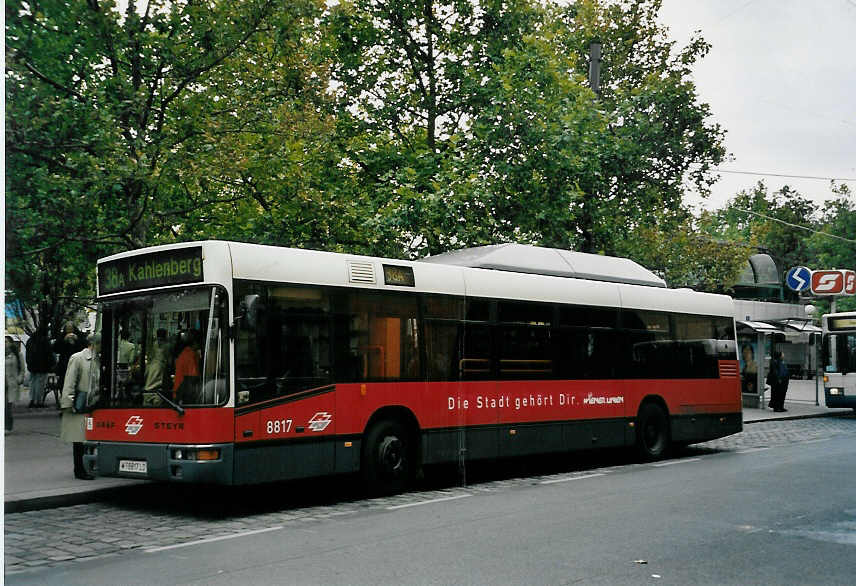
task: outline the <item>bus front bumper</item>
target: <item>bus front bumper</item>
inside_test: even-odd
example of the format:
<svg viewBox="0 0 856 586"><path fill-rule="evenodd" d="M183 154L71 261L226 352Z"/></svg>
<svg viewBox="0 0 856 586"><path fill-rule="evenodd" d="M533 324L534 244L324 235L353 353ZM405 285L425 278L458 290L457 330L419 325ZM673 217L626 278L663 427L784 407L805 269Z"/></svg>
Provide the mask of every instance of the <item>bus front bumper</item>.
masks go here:
<svg viewBox="0 0 856 586"><path fill-rule="evenodd" d="M844 387L825 387L825 398L826 406L830 408L856 408L856 394L846 394Z"/></svg>
<svg viewBox="0 0 856 586"><path fill-rule="evenodd" d="M234 465L234 449L232 444L201 444L197 445L177 444L134 444L118 442L97 442L89 441L84 443L84 465L87 471L99 476L129 478L171 482L225 484L232 484Z"/></svg>

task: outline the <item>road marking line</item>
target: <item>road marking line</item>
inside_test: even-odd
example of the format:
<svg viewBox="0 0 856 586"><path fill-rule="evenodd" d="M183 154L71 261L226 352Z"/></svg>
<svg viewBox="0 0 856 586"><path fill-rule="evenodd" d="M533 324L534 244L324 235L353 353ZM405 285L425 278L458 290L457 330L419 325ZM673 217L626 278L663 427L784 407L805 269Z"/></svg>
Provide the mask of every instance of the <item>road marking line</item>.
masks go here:
<svg viewBox="0 0 856 586"><path fill-rule="evenodd" d="M701 461L701 458L689 458L691 459L686 459L671 461L664 462L655 464L652 464L652 466L657 467L662 467L674 465Z"/></svg>
<svg viewBox="0 0 856 586"><path fill-rule="evenodd" d="M411 507L429 504L460 499L472 496L472 494L463 494L459 495L434 499L405 504L386 507L387 510L394 510Z"/></svg>
<svg viewBox="0 0 856 586"><path fill-rule="evenodd" d="M263 529L247 531L233 534L210 538L207 538L189 542L183 543L160 547L150 548L145 550L146 553L152 553L185 547L224 540L246 536L268 532L282 529L284 527L280 525Z"/></svg>
<svg viewBox="0 0 856 586"><path fill-rule="evenodd" d="M757 448L753 448L741 450L736 451L735 453L740 454L745 454L763 451L768 450L771 448L769 447L759 447Z"/></svg>
<svg viewBox="0 0 856 586"><path fill-rule="evenodd" d="M606 475L603 473L595 473L591 474L585 475L580 476L568 477L556 479L541 481L540 484L549 484L560 483L574 480L578 480L596 477Z"/></svg>

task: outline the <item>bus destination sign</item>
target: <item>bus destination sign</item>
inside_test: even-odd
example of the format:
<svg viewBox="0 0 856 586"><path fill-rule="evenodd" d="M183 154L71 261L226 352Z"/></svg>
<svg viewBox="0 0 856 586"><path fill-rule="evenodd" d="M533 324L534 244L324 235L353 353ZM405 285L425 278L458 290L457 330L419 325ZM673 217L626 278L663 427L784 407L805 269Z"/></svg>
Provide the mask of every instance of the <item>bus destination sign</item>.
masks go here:
<svg viewBox="0 0 856 586"><path fill-rule="evenodd" d="M129 257L103 263L98 266L98 294L103 295L150 288L203 281L202 254L202 247L191 247L164 251L144 255Z"/></svg>
<svg viewBox="0 0 856 586"><path fill-rule="evenodd" d="M829 318L828 323L828 331L851 331L856 328L856 318L852 317L838 317L836 318Z"/></svg>
<svg viewBox="0 0 856 586"><path fill-rule="evenodd" d="M412 267L389 265L384 264L383 267L385 284L389 285L411 287L415 287L415 281Z"/></svg>

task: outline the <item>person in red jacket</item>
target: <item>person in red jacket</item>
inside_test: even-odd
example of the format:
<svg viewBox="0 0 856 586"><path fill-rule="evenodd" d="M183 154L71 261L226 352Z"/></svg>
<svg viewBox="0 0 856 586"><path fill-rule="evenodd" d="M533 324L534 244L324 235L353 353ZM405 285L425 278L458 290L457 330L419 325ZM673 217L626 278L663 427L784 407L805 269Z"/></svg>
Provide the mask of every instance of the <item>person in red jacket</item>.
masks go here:
<svg viewBox="0 0 856 586"><path fill-rule="evenodd" d="M177 357L175 365L175 374L173 384L173 399L178 400L178 392L184 382L186 377L199 377L201 373L199 348L200 346L198 332L191 330L182 336L187 338L185 347Z"/></svg>

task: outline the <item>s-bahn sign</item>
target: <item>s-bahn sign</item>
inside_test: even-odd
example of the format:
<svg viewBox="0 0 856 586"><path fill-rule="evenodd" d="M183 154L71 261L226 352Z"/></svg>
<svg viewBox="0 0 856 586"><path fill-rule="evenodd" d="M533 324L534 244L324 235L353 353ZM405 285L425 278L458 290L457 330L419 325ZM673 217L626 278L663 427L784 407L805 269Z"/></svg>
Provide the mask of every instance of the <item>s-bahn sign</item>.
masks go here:
<svg viewBox="0 0 856 586"><path fill-rule="evenodd" d="M844 295L856 295L856 271L850 270L843 270L844 278Z"/></svg>
<svg viewBox="0 0 856 586"><path fill-rule="evenodd" d="M841 295L844 291L844 276L842 271L832 270L812 271L811 286L811 290L814 295Z"/></svg>
<svg viewBox="0 0 856 586"><path fill-rule="evenodd" d="M812 294L816 296L839 296L846 295L848 296L856 294L856 272L849 270L818 270L811 273L811 284L810 289Z"/></svg>
<svg viewBox="0 0 856 586"><path fill-rule="evenodd" d="M803 266L790 268L786 276L786 285L792 290L798 292L809 289L811 282L811 270Z"/></svg>
<svg viewBox="0 0 856 586"><path fill-rule="evenodd" d="M792 290L798 292L807 292L814 296L851 296L856 295L856 270L811 270L806 267L798 266L790 269L785 276L785 284Z"/></svg>

